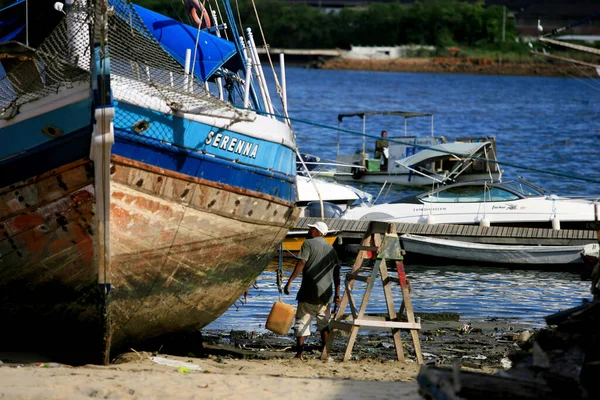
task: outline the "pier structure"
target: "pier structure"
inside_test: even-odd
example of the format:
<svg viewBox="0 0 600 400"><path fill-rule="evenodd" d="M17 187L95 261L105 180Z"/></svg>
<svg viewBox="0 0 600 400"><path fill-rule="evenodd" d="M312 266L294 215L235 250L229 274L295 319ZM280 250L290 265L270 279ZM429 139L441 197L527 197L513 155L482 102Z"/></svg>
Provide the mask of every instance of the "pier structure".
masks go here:
<svg viewBox="0 0 600 400"><path fill-rule="evenodd" d="M474 225L436 224L396 223L396 231L398 235L407 233L428 236L466 241L477 243L498 244L545 245L582 245L590 243L597 243L599 239L596 230L573 230L569 229L559 230L553 230L550 226L546 228L509 227L497 226L485 227ZM338 235L344 243L358 243L368 229L370 221L366 220L349 220L336 218L324 219L330 231L338 231ZM308 229L308 225L322 219L313 217L305 217L299 219L293 229Z"/></svg>

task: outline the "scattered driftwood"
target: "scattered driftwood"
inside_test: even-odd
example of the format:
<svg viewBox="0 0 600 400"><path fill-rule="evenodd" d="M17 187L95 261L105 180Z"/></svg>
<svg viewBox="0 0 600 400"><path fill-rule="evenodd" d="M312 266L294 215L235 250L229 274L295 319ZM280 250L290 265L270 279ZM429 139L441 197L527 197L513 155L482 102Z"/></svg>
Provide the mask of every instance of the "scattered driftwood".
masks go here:
<svg viewBox="0 0 600 400"><path fill-rule="evenodd" d="M521 344L521 349L509 356L513 367L494 375L461 371L459 365L455 365L453 369L423 366L417 378L420 386L420 394L427 399L499 399L503 398L520 399L600 399L600 390L595 381L600 374L600 337L598 333L600 325L600 301L595 301L545 317L548 328L539 331L527 341Z"/></svg>

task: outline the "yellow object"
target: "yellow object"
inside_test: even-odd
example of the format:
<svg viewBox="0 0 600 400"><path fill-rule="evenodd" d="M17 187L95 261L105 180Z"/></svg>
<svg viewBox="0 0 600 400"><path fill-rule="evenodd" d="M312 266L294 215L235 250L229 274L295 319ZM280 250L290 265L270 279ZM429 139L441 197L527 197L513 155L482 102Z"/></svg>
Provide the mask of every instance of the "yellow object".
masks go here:
<svg viewBox="0 0 600 400"><path fill-rule="evenodd" d="M289 251L299 251L306 238L307 237L286 237L283 241L283 249ZM328 244L333 245L337 237L336 235L332 235L324 237L324 238Z"/></svg>
<svg viewBox="0 0 600 400"><path fill-rule="evenodd" d="M268 317L265 328L277 334L283 335L287 334L291 327L294 319L295 313L296 312L293 306L277 301L279 302L275 302Z"/></svg>

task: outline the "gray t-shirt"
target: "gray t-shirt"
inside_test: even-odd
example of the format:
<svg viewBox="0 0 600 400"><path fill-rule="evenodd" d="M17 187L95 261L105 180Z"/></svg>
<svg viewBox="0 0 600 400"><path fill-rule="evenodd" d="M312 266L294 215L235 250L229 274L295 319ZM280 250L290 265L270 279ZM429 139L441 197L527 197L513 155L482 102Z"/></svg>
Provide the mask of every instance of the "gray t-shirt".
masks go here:
<svg viewBox="0 0 600 400"><path fill-rule="evenodd" d="M301 248L299 255L300 259L306 260L305 266L302 272L302 283L297 295L297 301L313 304L327 304L331 299L333 292L332 287L334 270L339 264L338 256L334 248L325 241L323 237L306 239Z"/></svg>

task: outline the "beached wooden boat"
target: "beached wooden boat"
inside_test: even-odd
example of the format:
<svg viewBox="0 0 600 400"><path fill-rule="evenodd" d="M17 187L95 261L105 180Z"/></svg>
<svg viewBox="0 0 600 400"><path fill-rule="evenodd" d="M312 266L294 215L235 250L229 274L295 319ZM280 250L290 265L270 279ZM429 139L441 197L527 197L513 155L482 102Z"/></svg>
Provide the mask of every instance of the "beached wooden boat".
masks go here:
<svg viewBox="0 0 600 400"><path fill-rule="evenodd" d="M22 25L16 24L14 35L2 34L14 41L0 44L2 55L0 135L0 301L0 344L13 346L15 340L52 350L71 362L107 362L112 354L159 335L199 330L227 310L265 268L297 217L295 181L296 174L294 133L286 123L260 113L273 111L267 93L242 84L239 92L245 94L244 104L231 104L224 100L243 79L255 41L248 35L245 49L218 36L221 29L230 28L236 41L239 36L234 20L213 25L211 30L193 28L131 4L128 0L78 0L55 9L53 4L32 0L17 3L0 13L7 30L16 15L23 19L28 8L30 21L45 21L30 28L26 44ZM192 49L191 71L182 64L187 49ZM226 15L234 15L225 0Z"/></svg>
<svg viewBox="0 0 600 400"><path fill-rule="evenodd" d="M407 254L415 254L458 261L464 261L488 264L507 265L553 265L576 264L582 263L582 252L598 254L599 245L597 243L591 244L571 246L556 246L542 245L538 246L520 245L507 245L478 243L429 237L411 234L405 234L400 236L401 243Z"/></svg>

